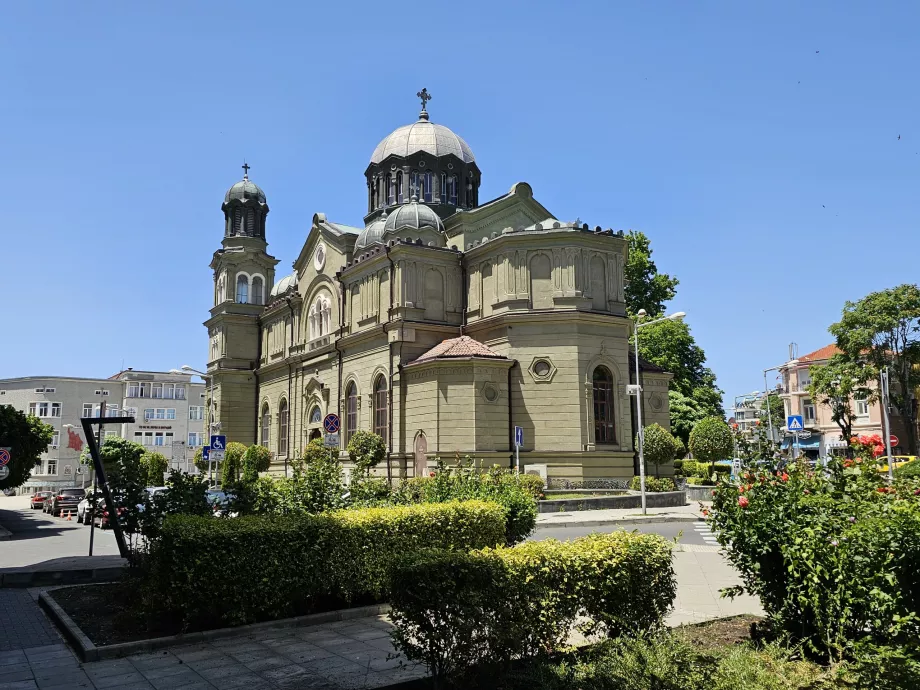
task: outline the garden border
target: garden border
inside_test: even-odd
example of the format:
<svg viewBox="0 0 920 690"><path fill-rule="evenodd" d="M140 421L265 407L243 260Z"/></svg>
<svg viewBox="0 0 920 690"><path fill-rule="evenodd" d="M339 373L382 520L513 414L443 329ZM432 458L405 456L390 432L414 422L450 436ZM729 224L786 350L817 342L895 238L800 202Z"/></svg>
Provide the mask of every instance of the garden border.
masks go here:
<svg viewBox="0 0 920 690"><path fill-rule="evenodd" d="M217 639L247 636L255 631L270 628L305 627L334 622L381 615L390 612L390 604L380 604L351 608L224 628L173 635L102 646L96 646L75 622L53 598L52 592L62 587L41 591L38 602L74 648L82 662L91 662L125 657L131 655L179 645L206 642Z"/></svg>
<svg viewBox="0 0 920 690"><path fill-rule="evenodd" d="M572 499L560 499L556 500L548 499L538 501L538 513L549 513L606 509L629 509L641 507L641 494L637 491L629 491L624 494L607 496ZM646 506L651 508L664 507L680 507L687 504L687 496L685 491L673 491L669 492L646 492Z"/></svg>

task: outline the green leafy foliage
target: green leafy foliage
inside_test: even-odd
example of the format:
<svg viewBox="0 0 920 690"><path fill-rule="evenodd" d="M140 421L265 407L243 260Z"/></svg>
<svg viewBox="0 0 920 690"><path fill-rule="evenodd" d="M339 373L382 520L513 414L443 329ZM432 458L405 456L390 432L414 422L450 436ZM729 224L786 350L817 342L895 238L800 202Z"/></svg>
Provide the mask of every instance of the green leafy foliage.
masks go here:
<svg viewBox="0 0 920 690"><path fill-rule="evenodd" d="M256 480L260 472L266 472L269 468L271 463L272 455L268 448L255 444L248 447L242 457L242 478L244 482L252 482Z"/></svg>
<svg viewBox="0 0 920 690"><path fill-rule="evenodd" d="M350 459L355 465L357 472L362 475L368 475L371 469L377 466L386 457L386 444L382 437L374 433L362 430L358 430L351 438L346 448Z"/></svg>
<svg viewBox="0 0 920 690"><path fill-rule="evenodd" d="M165 473L169 471L169 463L166 457L160 453L153 451L147 451L141 456L140 460L145 476L146 486L163 486Z"/></svg>
<svg viewBox="0 0 920 690"><path fill-rule="evenodd" d="M856 421L856 398L863 398L870 404L878 399L878 388L868 385L870 381L876 381L879 372L873 367L861 361L854 361L839 353L832 356L826 365L809 367L811 382L808 387L808 391L813 401L829 409L833 420L841 430L842 438L849 439L853 434L853 426Z"/></svg>
<svg viewBox="0 0 920 690"><path fill-rule="evenodd" d="M191 627L239 624L311 612L331 597L344 602L383 600L389 595L388 573L396 557L429 547L450 550L468 550L502 542L505 529L503 512L498 506L478 501L345 510L317 515L285 516L246 516L230 519L184 516L167 516L147 558L142 589L146 612L153 617L170 616Z"/></svg>
<svg viewBox="0 0 920 690"><path fill-rule="evenodd" d="M646 486L646 491L654 493L663 492L676 491L675 482L669 478L659 478L646 476L645 482ZM634 491L641 491L641 478L635 475L630 482L630 489Z"/></svg>
<svg viewBox="0 0 920 690"><path fill-rule="evenodd" d="M244 444L237 442L229 442L226 447L225 452L224 459L221 466L221 481L222 485L230 485L234 484L240 480L240 473L242 469L242 460L247 448Z"/></svg>
<svg viewBox="0 0 920 690"><path fill-rule="evenodd" d="M656 265L652 258L652 251L649 238L641 231L630 230L627 234L628 250L628 260L624 268L625 286L625 301L631 314L636 314L641 309L645 309L651 318L663 315L665 303L674 298L679 280L667 274L659 273Z"/></svg>
<svg viewBox="0 0 920 690"><path fill-rule="evenodd" d="M208 472L208 462L203 459L203 451L200 447L196 449L193 459L193 463L200 473L204 474Z"/></svg>
<svg viewBox="0 0 920 690"><path fill-rule="evenodd" d="M656 478L660 473L660 466L672 462L678 451L676 439L668 430L656 423L645 427L644 432L643 455L647 466L649 462L654 465Z"/></svg>
<svg viewBox="0 0 920 690"><path fill-rule="evenodd" d="M895 468L894 473L895 477L899 479L909 479L920 478L920 460L913 460Z"/></svg>
<svg viewBox="0 0 920 690"><path fill-rule="evenodd" d="M871 293L857 302L846 301L840 321L832 324L829 330L835 337L843 359L856 366L866 363L877 372L888 366L891 379L891 400L906 422L907 444L910 454L917 454L916 417L913 394L920 381L920 341L920 289L917 285L903 284L896 287Z"/></svg>
<svg viewBox="0 0 920 690"><path fill-rule="evenodd" d="M707 413L693 398L685 396L677 390L669 390L668 394L671 431L683 444L685 449L688 445L691 432L694 426L700 421L706 418Z"/></svg>
<svg viewBox="0 0 920 690"><path fill-rule="evenodd" d="M490 548L471 553L423 552L406 557L394 568L391 595L394 644L411 660L422 662L435 676L462 673L477 664L506 662L512 659L531 657L561 646L578 619L589 619L585 632L600 631L611 636L659 627L676 593L670 544L658 535L621 532L595 534L565 543L553 539L526 542L511 548Z"/></svg>
<svg viewBox="0 0 920 690"><path fill-rule="evenodd" d="M847 656L858 640L893 646L914 640L920 635L920 513L920 484L913 480L898 481L893 487L885 484L873 461L858 459L831 460L828 475L797 464L780 473L748 472L741 486L722 484L716 489L709 523L743 580L745 590L757 596L776 626L815 654L838 660Z"/></svg>
<svg viewBox="0 0 920 690"><path fill-rule="evenodd" d="M524 539L532 533L536 526L537 511L536 496L537 482L526 475L521 475L496 466L484 473L474 466L472 459L468 456L458 460L456 466L448 467L440 458L436 468L429 477L418 477L403 481L393 493L392 500L397 503L409 504L413 503L476 499L496 502L504 509L507 520L507 544L514 544Z"/></svg>
<svg viewBox="0 0 920 690"><path fill-rule="evenodd" d="M9 447L11 456L9 464L10 474L6 479L0 481L0 489L13 488L18 487L28 480L35 465L40 462L40 456L51 442L54 431L53 427L42 422L36 417L25 414L9 405L0 405L0 447Z"/></svg>
<svg viewBox="0 0 920 690"><path fill-rule="evenodd" d="M720 417L708 417L695 425L691 433L688 446L689 450L697 460L704 462L713 462L727 459L732 457L733 445L733 440L730 428Z"/></svg>

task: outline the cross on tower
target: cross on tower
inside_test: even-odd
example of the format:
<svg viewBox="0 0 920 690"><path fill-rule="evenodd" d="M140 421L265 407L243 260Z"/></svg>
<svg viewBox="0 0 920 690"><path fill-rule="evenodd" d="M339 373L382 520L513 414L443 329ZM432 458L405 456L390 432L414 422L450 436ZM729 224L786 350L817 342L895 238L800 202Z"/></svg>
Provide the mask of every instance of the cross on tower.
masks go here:
<svg viewBox="0 0 920 690"><path fill-rule="evenodd" d="M244 179L248 179L248 172L251 166L249 166L244 160L244 164L240 167L242 167L244 171Z"/></svg>
<svg viewBox="0 0 920 690"><path fill-rule="evenodd" d="M417 97L421 98L422 106L422 112L426 111L426 106L428 101L432 100L432 96L428 93L427 88L423 88L420 92L417 93Z"/></svg>

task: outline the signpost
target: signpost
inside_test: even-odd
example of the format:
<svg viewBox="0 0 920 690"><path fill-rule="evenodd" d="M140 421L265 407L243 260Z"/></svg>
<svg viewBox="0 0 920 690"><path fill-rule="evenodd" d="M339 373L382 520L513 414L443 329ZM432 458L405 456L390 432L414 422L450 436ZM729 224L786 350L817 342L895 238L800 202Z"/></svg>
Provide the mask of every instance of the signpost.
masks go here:
<svg viewBox="0 0 920 690"><path fill-rule="evenodd" d="M340 435L337 433L332 434L328 433L324 435L324 446L331 449L338 448L340 445Z"/></svg>
<svg viewBox="0 0 920 690"><path fill-rule="evenodd" d="M514 429L515 464L516 470L520 474L520 460L519 453L520 449L523 445L524 438L523 433L523 428L520 426L515 426Z"/></svg>
<svg viewBox="0 0 920 690"><path fill-rule="evenodd" d="M2 447L0 450L0 467L5 466L10 462L11 458L11 447Z"/></svg>
<svg viewBox="0 0 920 690"><path fill-rule="evenodd" d="M795 460L798 454L798 441L799 437L806 438L811 434L804 431L804 421L802 415L789 415L787 418L787 429L793 434L792 459Z"/></svg>
<svg viewBox="0 0 920 690"><path fill-rule="evenodd" d="M334 413L328 413L323 420L323 427L325 432L324 439L324 446L330 449L331 456L333 461L335 460L336 449L340 448L340 434L338 433L340 428L340 419L338 415Z"/></svg>
<svg viewBox="0 0 920 690"><path fill-rule="evenodd" d="M0 480L5 480L10 474L10 468L6 465L2 465L4 466L0 466Z"/></svg>

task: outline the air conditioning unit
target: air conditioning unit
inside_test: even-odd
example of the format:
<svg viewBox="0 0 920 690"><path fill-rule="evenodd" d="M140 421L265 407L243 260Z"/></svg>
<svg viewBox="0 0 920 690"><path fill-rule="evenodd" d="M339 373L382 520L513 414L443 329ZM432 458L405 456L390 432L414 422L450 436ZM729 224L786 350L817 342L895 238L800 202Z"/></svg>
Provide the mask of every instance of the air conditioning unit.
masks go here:
<svg viewBox="0 0 920 690"><path fill-rule="evenodd" d="M51 449L58 449L58 445L53 445L52 444Z"/></svg>
<svg viewBox="0 0 920 690"><path fill-rule="evenodd" d="M527 464L523 466L523 473L528 474L537 475L541 477L545 484L547 481L548 465L544 464Z"/></svg>

